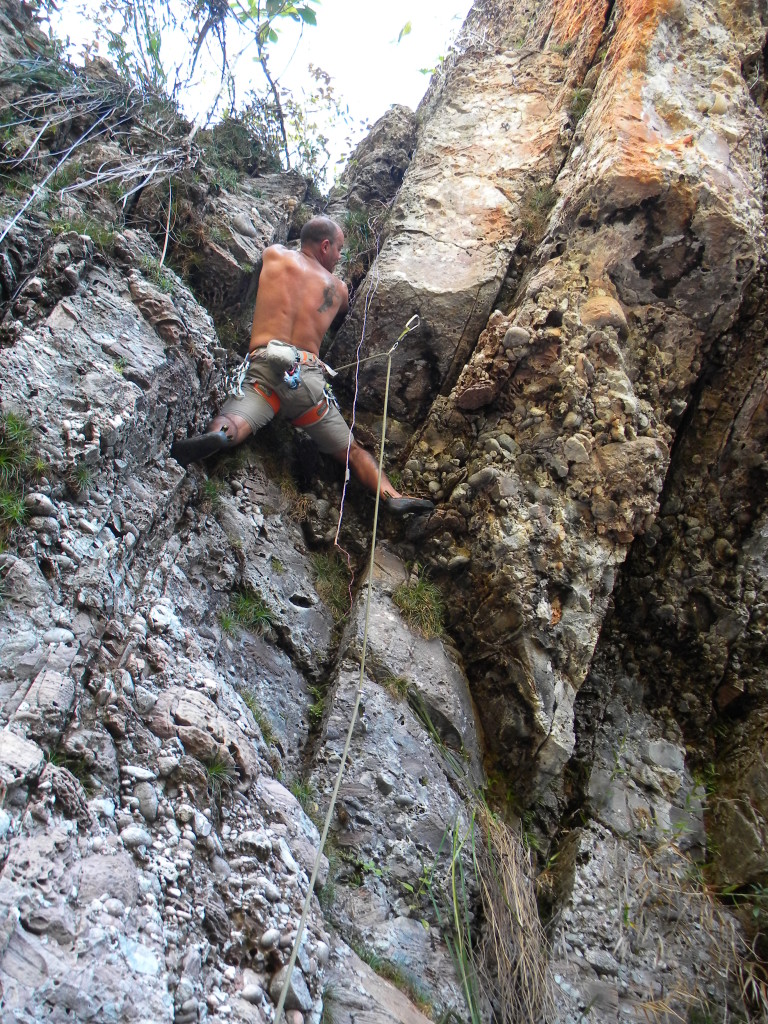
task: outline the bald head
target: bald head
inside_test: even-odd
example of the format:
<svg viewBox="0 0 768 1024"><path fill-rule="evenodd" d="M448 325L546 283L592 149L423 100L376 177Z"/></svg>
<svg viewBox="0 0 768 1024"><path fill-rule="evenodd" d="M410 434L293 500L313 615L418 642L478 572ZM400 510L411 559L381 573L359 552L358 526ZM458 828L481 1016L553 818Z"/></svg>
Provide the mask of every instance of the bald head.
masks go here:
<svg viewBox="0 0 768 1024"><path fill-rule="evenodd" d="M304 224L300 233L301 247L309 246L316 247L326 240L332 244L336 242L338 236L342 231L339 225L330 218L319 216L311 219Z"/></svg>

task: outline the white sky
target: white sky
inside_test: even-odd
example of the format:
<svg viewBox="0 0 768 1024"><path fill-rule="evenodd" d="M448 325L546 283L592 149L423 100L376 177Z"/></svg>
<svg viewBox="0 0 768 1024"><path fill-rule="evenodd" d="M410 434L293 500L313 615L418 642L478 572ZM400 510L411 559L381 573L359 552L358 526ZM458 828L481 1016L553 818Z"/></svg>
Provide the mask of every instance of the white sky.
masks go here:
<svg viewBox="0 0 768 1024"><path fill-rule="evenodd" d="M318 65L331 75L337 90L357 117L375 121L392 103L402 103L415 108L426 90L430 77L420 73L420 68L432 68L447 50L450 40L458 31L470 6L470 0L387 0L381 3L361 3L354 0L324 0L317 10L317 26L306 28L298 52L283 76L286 85L293 86L293 79L308 62ZM280 54L275 47L271 67L279 73L282 48ZM397 43L398 34L409 21L413 28Z"/></svg>
<svg viewBox="0 0 768 1024"><path fill-rule="evenodd" d="M271 73L298 98L312 87L306 71L310 63L330 74L336 99L349 108L349 116L357 127L353 142L359 141L365 123L373 123L394 103L403 103L415 109L429 84L429 75L420 73L420 68L433 68L458 33L472 0L385 0L379 3L362 3L358 0L323 0L316 6L317 26L306 26L300 37L298 25L285 18L279 23L280 38L277 44L270 44L269 59ZM52 24L57 35L69 35L75 55L93 36L93 25L104 18L100 0L65 0ZM191 117L209 107L219 88L219 69L209 62L206 68L202 53L196 75L199 84L180 98L186 114ZM246 55L240 60L236 74L239 102L245 98L251 76L260 92L265 88L262 74ZM334 176L333 162L348 148L344 138L350 134L349 128L326 129L332 154L329 178ZM182 39L163 35L162 49L166 57ZM412 30L397 43L398 36L408 21ZM228 46L230 56L237 48L233 37Z"/></svg>

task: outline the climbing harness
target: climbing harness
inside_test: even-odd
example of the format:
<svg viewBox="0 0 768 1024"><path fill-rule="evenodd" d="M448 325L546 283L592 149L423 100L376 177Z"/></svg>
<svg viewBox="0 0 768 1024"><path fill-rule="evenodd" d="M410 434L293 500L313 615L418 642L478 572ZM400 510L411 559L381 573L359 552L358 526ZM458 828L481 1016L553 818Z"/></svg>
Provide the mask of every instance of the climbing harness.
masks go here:
<svg viewBox="0 0 768 1024"><path fill-rule="evenodd" d="M274 1024L280 1024L281 1018L310 910L312 896L319 871L326 841L337 800L363 693L363 683L365 670L375 558L381 481L382 480L392 356L401 341L420 325L419 315L414 315L386 354L388 358L387 366L376 494L375 501L364 625L359 675L355 701L345 743L324 825L292 951L287 967L286 975L275 1013Z"/></svg>
<svg viewBox="0 0 768 1024"><path fill-rule="evenodd" d="M242 397L243 393L242 389L251 363L254 359L263 358L278 372L282 370L285 384L293 391L301 384L301 367L305 365L319 365L325 374L331 377L336 376L336 371L313 353L300 350L294 346L278 340L271 340L267 345L250 351L227 379L227 394L237 397ZM260 389L252 385L260 393Z"/></svg>

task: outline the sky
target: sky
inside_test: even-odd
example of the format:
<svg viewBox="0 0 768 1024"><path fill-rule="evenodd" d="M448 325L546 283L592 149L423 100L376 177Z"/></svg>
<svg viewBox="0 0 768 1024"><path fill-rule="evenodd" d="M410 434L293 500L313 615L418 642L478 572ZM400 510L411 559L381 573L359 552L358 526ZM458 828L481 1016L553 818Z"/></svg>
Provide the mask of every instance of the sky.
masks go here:
<svg viewBox="0 0 768 1024"><path fill-rule="evenodd" d="M430 76L420 71L435 67L460 29L472 0L391 0L362 4L357 0L320 0L316 8L317 26L305 26L303 32L290 20L281 22L279 43L270 45L269 65L272 74L298 98L311 93L312 82L307 73L308 64L318 66L331 77L334 96L344 109L349 108L349 124L327 129L332 153L329 178L334 178L333 164L364 134L364 125L374 123L394 102L416 108L428 85ZM75 55L93 35L93 28L103 12L100 0L65 0L52 24L57 35L71 37L71 53ZM180 99L189 118L209 107L219 88L219 69L200 58L198 86ZM263 78L246 54L239 62L237 74L239 100L245 99L251 76L263 89ZM179 43L169 36L162 41L165 54ZM408 23L410 31L397 38ZM85 15L75 15L76 9L85 10Z"/></svg>
<svg viewBox="0 0 768 1024"><path fill-rule="evenodd" d="M348 106L352 129L340 127L330 133L331 167L349 147L349 140L356 143L364 135L365 125L374 123L393 104L404 104L415 109L426 91L430 78L422 69L433 69L447 52L451 42L458 32L471 4L471 0L389 0L385 2L361 4L352 0L323 0L317 11L317 26L305 28L298 48L292 56L294 44L287 31L270 56L270 68L296 95L311 87L306 74L307 64L318 66L331 76L336 97ZM408 24L411 29L401 36L401 32Z"/></svg>

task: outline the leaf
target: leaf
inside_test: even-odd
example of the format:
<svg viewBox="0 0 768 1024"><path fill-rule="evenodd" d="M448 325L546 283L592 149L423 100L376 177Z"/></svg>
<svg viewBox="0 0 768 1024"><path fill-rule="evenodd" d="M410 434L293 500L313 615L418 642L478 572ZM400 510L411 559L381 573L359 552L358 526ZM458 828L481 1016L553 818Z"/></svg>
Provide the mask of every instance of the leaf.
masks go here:
<svg viewBox="0 0 768 1024"><path fill-rule="evenodd" d="M298 13L304 23L314 26L317 24L316 18L316 14L310 7L298 7Z"/></svg>
<svg viewBox="0 0 768 1024"><path fill-rule="evenodd" d="M275 43L278 41L278 35L276 31L270 28L267 37L270 42Z"/></svg>
<svg viewBox="0 0 768 1024"><path fill-rule="evenodd" d="M398 45L404 37L411 33L412 29L412 24L410 20L404 24L399 33L397 39Z"/></svg>

